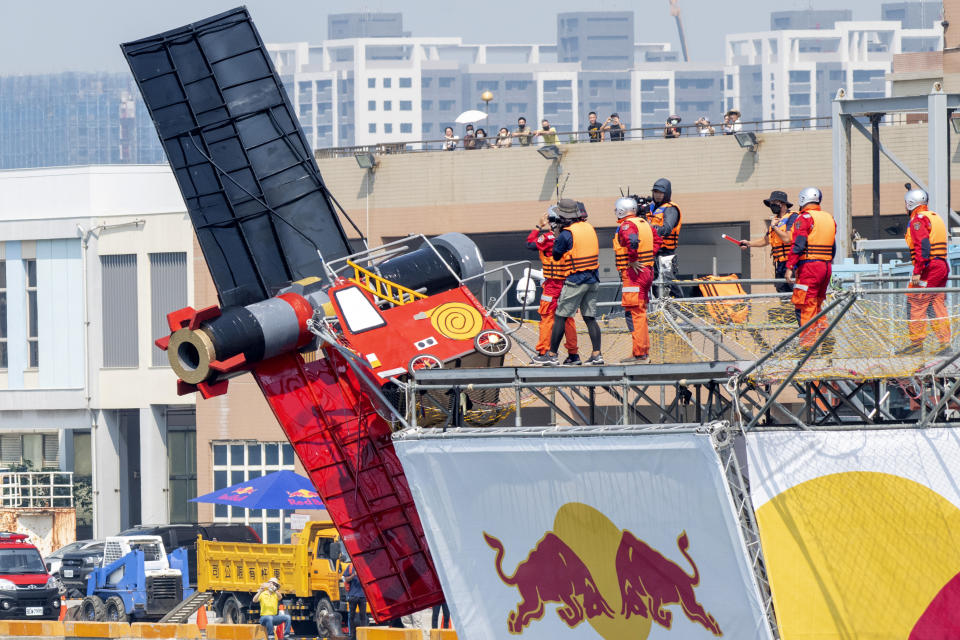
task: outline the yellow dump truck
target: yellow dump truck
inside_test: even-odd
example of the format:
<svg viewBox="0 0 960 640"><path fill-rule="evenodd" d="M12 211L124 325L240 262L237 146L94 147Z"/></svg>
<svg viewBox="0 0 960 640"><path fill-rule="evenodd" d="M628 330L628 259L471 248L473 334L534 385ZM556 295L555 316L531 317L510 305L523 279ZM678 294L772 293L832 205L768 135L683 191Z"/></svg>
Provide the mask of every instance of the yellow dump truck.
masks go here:
<svg viewBox="0 0 960 640"><path fill-rule="evenodd" d="M291 616L296 634L325 637L341 635L341 621L346 619L346 590L342 588L341 547L338 534L331 522L309 522L292 544L265 544L209 541L200 538L197 542L197 569L198 591L211 591L217 615L226 621L234 623L257 622L260 608L251 600L261 585L273 576L280 580L286 612Z"/></svg>

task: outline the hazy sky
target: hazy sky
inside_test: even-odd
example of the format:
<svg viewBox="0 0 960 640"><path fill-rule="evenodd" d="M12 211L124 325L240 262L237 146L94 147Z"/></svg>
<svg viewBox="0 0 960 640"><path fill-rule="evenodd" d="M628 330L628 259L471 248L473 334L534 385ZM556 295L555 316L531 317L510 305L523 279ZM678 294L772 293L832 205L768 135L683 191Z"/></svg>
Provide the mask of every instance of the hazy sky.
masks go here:
<svg viewBox="0 0 960 640"><path fill-rule="evenodd" d="M679 50L676 28L669 12L669 0L644 0L635 3L624 0L554 0L550 3L509 0L379 0L363 3L336 3L325 0L247 0L246 4L266 42L317 41L325 39L327 13L367 10L403 12L405 29L416 36L461 36L468 42L554 43L556 38L556 12L592 10L634 10L638 41L669 41ZM117 44L167 30L237 6L240 0L0 0L0 75L80 70L120 70L126 68ZM852 9L855 20L878 20L880 13L880 0L850 0L840 3L823 0L727 0L679 0L692 61L722 62L724 34L769 29L769 11L843 6Z"/></svg>

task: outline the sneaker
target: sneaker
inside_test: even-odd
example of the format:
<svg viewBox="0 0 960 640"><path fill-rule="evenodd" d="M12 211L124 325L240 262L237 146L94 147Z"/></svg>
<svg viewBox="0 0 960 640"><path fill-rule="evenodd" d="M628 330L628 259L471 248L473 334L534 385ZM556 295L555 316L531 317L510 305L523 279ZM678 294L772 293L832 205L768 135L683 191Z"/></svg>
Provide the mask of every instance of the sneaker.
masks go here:
<svg viewBox="0 0 960 640"><path fill-rule="evenodd" d="M602 354L598 354L596 355L592 355L583 363L586 365L601 365L605 364Z"/></svg>
<svg viewBox="0 0 960 640"><path fill-rule="evenodd" d="M561 364L561 366L578 366L582 364L582 362L578 354L570 354Z"/></svg>
<svg viewBox="0 0 960 640"><path fill-rule="evenodd" d="M541 354L532 358L532 362L534 365L545 366L559 366L559 361L557 355Z"/></svg>
<svg viewBox="0 0 960 640"><path fill-rule="evenodd" d="M919 342L912 342L905 347L895 352L895 355L914 355L919 354L922 350L923 346L923 342L917 341Z"/></svg>
<svg viewBox="0 0 960 640"><path fill-rule="evenodd" d="M621 360L621 364L644 364L649 362L649 355L641 355L639 356L632 356L628 358Z"/></svg>

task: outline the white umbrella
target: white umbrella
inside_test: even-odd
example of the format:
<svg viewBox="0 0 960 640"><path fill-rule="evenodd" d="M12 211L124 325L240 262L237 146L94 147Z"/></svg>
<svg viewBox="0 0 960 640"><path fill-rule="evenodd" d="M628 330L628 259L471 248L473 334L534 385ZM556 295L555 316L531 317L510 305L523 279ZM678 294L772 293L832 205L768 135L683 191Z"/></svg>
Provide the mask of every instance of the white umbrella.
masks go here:
<svg viewBox="0 0 960 640"><path fill-rule="evenodd" d="M487 118L487 114L478 110L469 110L462 113L456 118L455 122L459 124L469 124L479 122Z"/></svg>

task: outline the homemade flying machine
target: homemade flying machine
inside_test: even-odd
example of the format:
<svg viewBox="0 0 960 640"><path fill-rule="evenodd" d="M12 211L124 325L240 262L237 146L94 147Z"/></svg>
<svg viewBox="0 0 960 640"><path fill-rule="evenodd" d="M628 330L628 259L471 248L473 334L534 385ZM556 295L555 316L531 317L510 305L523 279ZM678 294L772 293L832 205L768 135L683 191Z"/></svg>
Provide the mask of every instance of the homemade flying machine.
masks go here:
<svg viewBox="0 0 960 640"><path fill-rule="evenodd" d="M238 8L189 25L122 45L173 170L218 294L219 306L174 311L167 316L172 335L156 341L168 354L181 394L199 392L205 399L225 393L230 378L248 371L254 376L314 483L353 560L375 617L382 621L440 603L444 598L406 479L391 442L390 404L382 388L422 367L500 365L511 340L475 296L484 276L483 260L473 241L459 233L428 239L415 236L372 249L353 252L335 207L340 208L325 186L270 57L245 8Z"/></svg>

